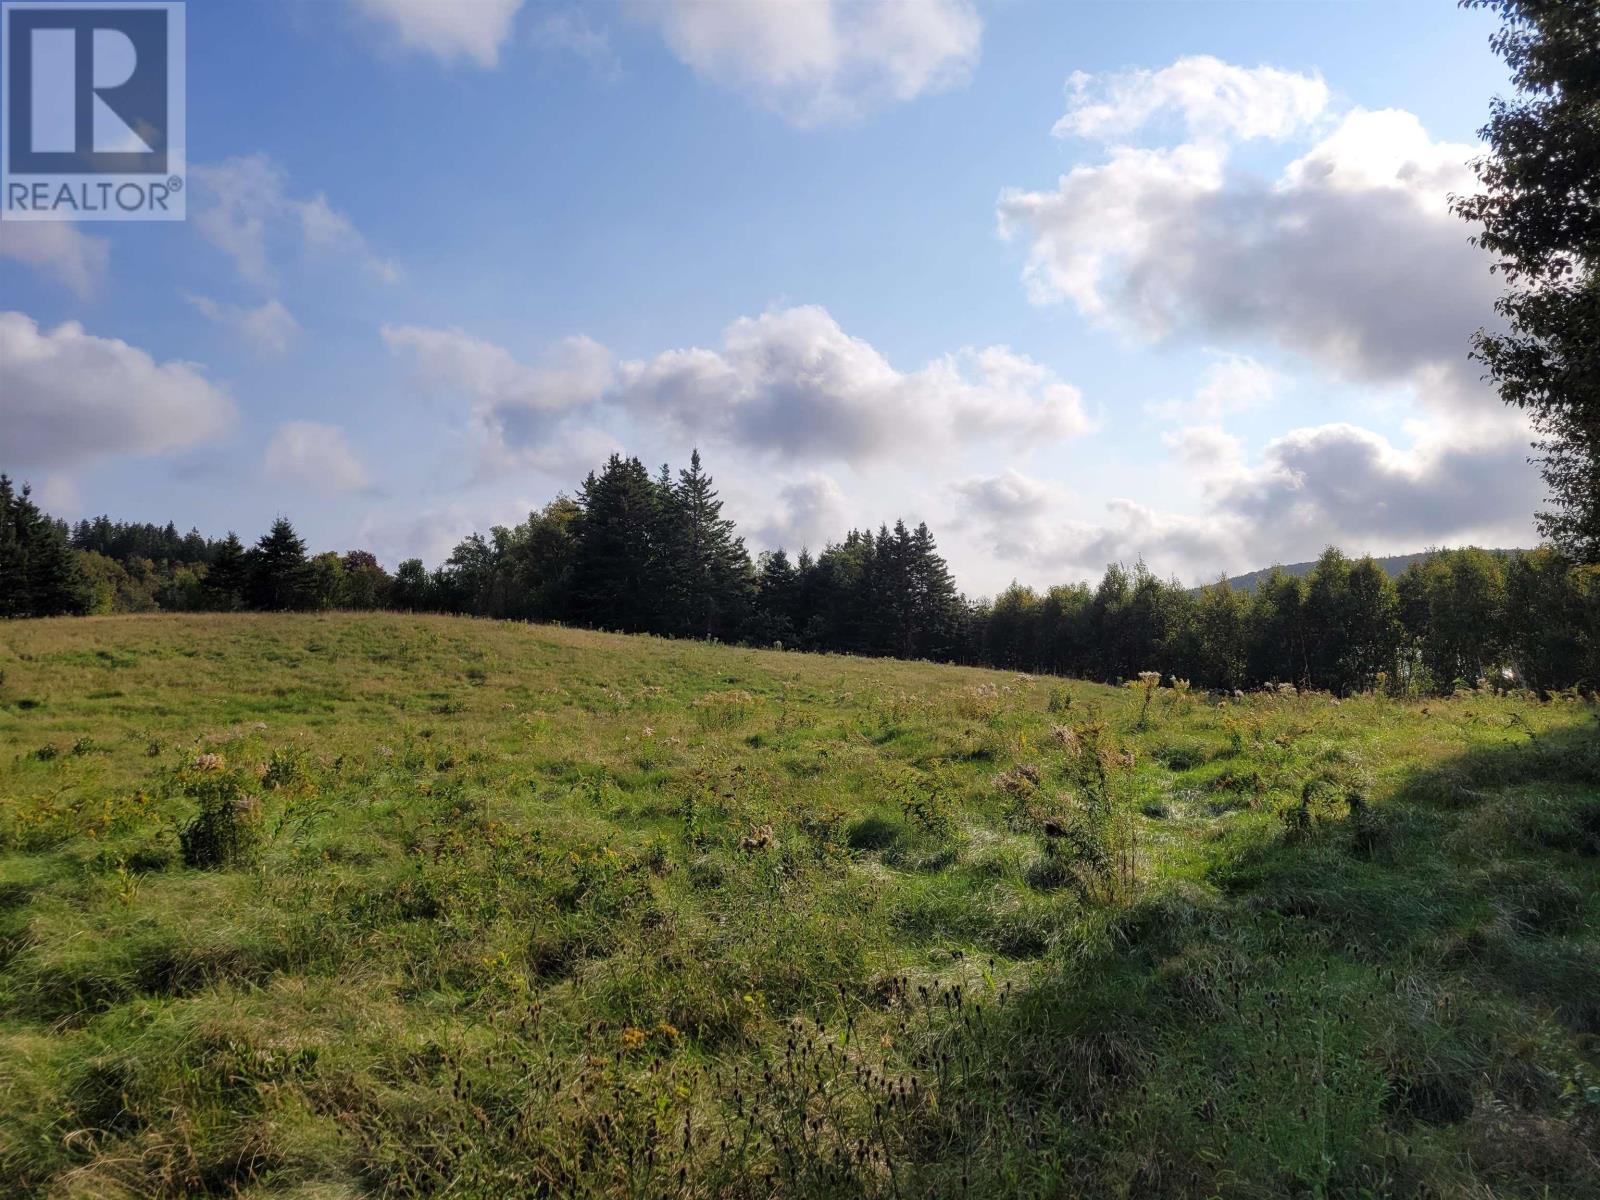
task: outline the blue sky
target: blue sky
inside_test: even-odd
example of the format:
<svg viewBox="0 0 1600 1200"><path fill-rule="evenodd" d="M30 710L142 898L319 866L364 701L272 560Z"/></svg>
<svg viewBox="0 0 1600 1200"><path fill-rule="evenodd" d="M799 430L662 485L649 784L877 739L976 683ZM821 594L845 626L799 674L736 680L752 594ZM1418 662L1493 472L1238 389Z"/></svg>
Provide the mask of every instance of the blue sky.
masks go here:
<svg viewBox="0 0 1600 1200"><path fill-rule="evenodd" d="M1090 577L1115 557L1191 580L1314 556L1327 541L1378 553L1465 542L1528 545L1538 490L1524 428L1477 379L1465 351L1497 288L1443 197L1472 183L1464 164L1505 69L1487 50L1491 20L1451 4L914 2L547 4L514 0L192 0L188 7L189 220L0 230L0 463L69 519L101 512L255 536L284 512L316 546L436 560L470 530L513 521L575 483L612 448L679 465L698 444L752 548L813 546L855 524L927 519L968 591Z"/></svg>

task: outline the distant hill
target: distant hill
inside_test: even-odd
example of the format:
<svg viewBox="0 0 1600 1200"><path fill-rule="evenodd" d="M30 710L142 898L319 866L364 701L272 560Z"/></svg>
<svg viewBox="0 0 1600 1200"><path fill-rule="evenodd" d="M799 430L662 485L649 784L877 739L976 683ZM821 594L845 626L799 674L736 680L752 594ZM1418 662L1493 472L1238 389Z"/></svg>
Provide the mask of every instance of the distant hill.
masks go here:
<svg viewBox="0 0 1600 1200"><path fill-rule="evenodd" d="M1381 557L1375 557L1374 561L1392 578L1402 574L1412 563L1425 560L1440 552L1436 549L1415 553ZM1235 590L1253 592L1258 582L1270 574L1273 568L1268 567L1227 579L1229 584ZM1288 576L1305 577L1317 565L1313 560L1279 566ZM1486 552L1493 555L1508 555L1521 552L1509 549L1491 549ZM1198 586L1190 591L1199 591Z"/></svg>

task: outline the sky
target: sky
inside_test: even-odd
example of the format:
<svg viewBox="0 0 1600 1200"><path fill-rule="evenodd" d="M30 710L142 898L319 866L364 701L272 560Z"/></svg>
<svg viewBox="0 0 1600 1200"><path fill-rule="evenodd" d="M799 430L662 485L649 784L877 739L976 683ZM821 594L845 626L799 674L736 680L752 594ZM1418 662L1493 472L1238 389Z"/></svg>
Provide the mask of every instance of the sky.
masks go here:
<svg viewBox="0 0 1600 1200"><path fill-rule="evenodd" d="M1501 404L1467 353L1501 286L1446 198L1473 189L1477 133L1508 74L1487 47L1493 19L1445 0L1065 3L1024 0L664 0L591 4L509 0L193 0L187 6L188 219L183 222L0 223L0 466L68 520L101 513L253 538L286 514L316 550L372 549L389 567L412 555L436 565L466 533L522 520L617 451L679 468L697 446L751 550L820 548L850 528L926 520L968 594L1094 578L1113 560L1194 582L1316 556L1326 544L1382 555L1444 545L1530 546L1541 493L1524 420Z"/></svg>

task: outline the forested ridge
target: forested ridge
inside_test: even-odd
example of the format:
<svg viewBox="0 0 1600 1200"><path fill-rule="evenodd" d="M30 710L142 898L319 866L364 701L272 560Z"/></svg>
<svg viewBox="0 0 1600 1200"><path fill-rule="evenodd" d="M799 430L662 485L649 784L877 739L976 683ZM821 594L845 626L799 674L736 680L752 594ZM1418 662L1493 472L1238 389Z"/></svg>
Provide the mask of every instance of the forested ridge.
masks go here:
<svg viewBox="0 0 1600 1200"><path fill-rule="evenodd" d="M751 557L696 452L688 468L651 474L639 459L614 455L570 497L560 496L517 525L469 535L432 571L419 558L401 562L392 574L367 550L311 554L286 517L248 548L233 532L220 539L102 516L70 526L43 513L28 492L0 476L0 615L11 617L97 612L388 609L468 614L805 650L958 662L1115 681L1153 670L1212 690L1291 685L1334 691L1440 692L1486 683L1540 690L1600 690L1600 573L1552 551L1444 550L1415 560L1395 579L1373 558L1352 559L1331 546L1303 578L1274 567L1247 592L1220 581L1197 590L1156 576L1142 565L1111 564L1098 584L1068 583L1041 592L1015 584L990 600L961 595L926 523L851 530L816 553L776 550Z"/></svg>

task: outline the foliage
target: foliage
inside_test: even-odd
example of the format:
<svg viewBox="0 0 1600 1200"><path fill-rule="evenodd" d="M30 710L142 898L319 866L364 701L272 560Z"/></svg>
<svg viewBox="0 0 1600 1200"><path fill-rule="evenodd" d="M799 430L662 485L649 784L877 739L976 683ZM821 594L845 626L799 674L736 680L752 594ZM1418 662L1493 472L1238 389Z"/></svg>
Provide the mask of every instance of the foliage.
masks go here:
<svg viewBox="0 0 1600 1200"><path fill-rule="evenodd" d="M47 616L87 611L89 600L88 585L68 545L64 528L44 514L34 502L27 484L15 491L9 478L0 473L0 617Z"/></svg>
<svg viewBox="0 0 1600 1200"><path fill-rule="evenodd" d="M1538 445L1551 507L1539 516L1542 532L1572 558L1600 564L1600 70L1600 5L1591 0L1463 0L1468 6L1490 8L1505 22L1491 42L1509 66L1519 95L1493 101L1489 123L1479 132L1491 149L1476 165L1483 193L1454 199L1457 212L1480 227L1475 240L1495 254L1509 287L1495 306L1507 327L1478 332L1474 350L1507 403L1528 411L1542 438Z"/></svg>
<svg viewBox="0 0 1600 1200"><path fill-rule="evenodd" d="M1110 565L1099 584L1055 586L1042 594L1015 584L988 602L961 596L926 524L851 531L816 554L769 551L752 563L697 452L676 478L665 467L653 478L639 460L613 456L585 481L576 499L561 496L517 525L469 535L431 573L421 559L404 560L391 577L367 550L307 557L304 542L285 518L247 551L233 533L216 542L177 537L174 529L95 522L98 544L136 546L166 537L209 561L114 559L90 548L76 551L79 605L95 612L372 609L462 613L805 650L975 663L1115 682L1149 670L1224 692L1290 683L1350 695L1374 689L1443 693L1482 682L1552 691L1600 688L1600 576L1553 551L1489 552L1469 548L1418 555L1397 580L1370 557L1353 561L1331 546L1304 578L1273 568L1248 592L1223 582L1193 591L1136 566Z"/></svg>

